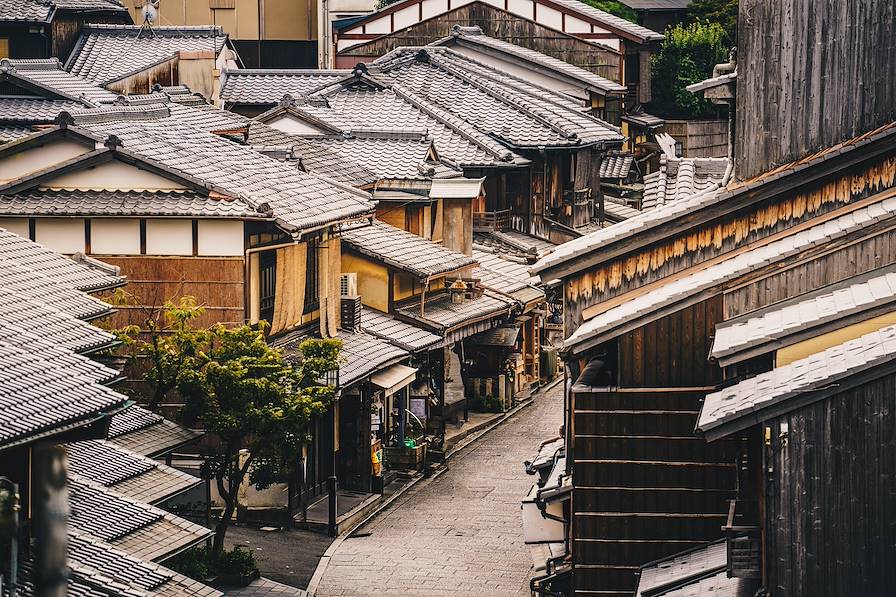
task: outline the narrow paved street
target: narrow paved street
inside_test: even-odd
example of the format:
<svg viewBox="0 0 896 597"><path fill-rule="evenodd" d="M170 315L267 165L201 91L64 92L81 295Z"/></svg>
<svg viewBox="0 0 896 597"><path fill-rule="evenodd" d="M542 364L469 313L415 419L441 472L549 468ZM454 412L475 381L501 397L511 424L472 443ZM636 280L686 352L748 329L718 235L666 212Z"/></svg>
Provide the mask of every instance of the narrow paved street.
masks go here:
<svg viewBox="0 0 896 597"><path fill-rule="evenodd" d="M534 403L450 460L449 470L431 482L409 492L402 501L361 530L358 536L345 540L333 556L316 594L322 596L393 596L397 597L476 596L525 596L532 561L521 535L520 501L534 480L525 474L522 463L533 456L539 442L556 434L562 420L562 385L558 384L543 394L536 395Z"/></svg>

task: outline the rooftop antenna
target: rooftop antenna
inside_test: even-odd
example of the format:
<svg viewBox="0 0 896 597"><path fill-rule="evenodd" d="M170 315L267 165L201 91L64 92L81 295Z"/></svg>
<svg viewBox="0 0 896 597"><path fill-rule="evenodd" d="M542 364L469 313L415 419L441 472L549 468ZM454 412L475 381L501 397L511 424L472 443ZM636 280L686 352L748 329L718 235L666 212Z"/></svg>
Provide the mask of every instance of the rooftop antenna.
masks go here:
<svg viewBox="0 0 896 597"><path fill-rule="evenodd" d="M152 24L156 22L159 16L158 11L160 0L146 0L141 9L142 14L144 19L141 28L141 30L145 28L155 35L152 29Z"/></svg>

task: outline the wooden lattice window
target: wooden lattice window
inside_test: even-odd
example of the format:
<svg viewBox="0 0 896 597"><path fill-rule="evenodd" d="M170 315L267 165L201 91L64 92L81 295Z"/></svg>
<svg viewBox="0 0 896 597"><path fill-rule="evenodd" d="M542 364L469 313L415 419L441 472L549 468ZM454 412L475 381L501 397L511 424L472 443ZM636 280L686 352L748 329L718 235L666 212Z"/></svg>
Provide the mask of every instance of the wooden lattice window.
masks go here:
<svg viewBox="0 0 896 597"><path fill-rule="evenodd" d="M259 279L260 295L259 299L260 309L260 319L273 322L276 287L276 251L266 251L259 254Z"/></svg>

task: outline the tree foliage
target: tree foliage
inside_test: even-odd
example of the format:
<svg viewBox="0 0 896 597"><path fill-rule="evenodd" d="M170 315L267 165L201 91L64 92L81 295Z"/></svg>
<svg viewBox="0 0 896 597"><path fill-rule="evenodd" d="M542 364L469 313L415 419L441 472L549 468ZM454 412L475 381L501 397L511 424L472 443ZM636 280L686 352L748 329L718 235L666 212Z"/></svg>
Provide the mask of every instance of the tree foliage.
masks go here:
<svg viewBox="0 0 896 597"><path fill-rule="evenodd" d="M726 44L730 47L737 45L738 0L692 0L688 8L688 18L691 23L701 22L719 24L724 31Z"/></svg>
<svg viewBox="0 0 896 597"><path fill-rule="evenodd" d="M224 510L215 530L213 553L218 558L223 552L225 534L235 513L239 486L247 479L261 489L292 472L303 444L308 441L311 422L314 416L324 413L333 400L335 388L322 382L330 371L337 369L341 340L308 340L300 344L297 362L287 362L282 352L267 345L264 330L245 325L231 329L219 324L209 329L193 327L203 310L191 296L166 304L159 317L151 321L165 321L165 326L153 326L139 334L132 327L119 333L130 340L131 344L148 351L151 366L145 377L157 395L165 396L175 390L184 402L180 417L186 425L203 427L211 436L201 470L203 478L213 480L224 503Z"/></svg>
<svg viewBox="0 0 896 597"><path fill-rule="evenodd" d="M633 23L637 23L638 16L636 11L617 0L584 0L586 4L614 15L625 19Z"/></svg>
<svg viewBox="0 0 896 597"><path fill-rule="evenodd" d="M713 104L698 94L693 94L686 90L686 86L703 80L711 76L714 65L727 61L727 46L724 40L725 33L720 24L699 22L686 25L678 25L667 29L660 51L651 58L653 99L651 103L651 111L663 116L700 117L711 115L714 111Z"/></svg>

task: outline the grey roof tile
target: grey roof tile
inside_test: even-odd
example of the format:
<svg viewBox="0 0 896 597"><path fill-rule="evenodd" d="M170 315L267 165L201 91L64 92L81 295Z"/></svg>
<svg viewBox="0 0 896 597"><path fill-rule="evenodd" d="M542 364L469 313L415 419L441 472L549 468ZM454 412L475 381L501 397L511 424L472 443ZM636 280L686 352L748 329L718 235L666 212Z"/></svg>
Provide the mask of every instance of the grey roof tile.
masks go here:
<svg viewBox="0 0 896 597"><path fill-rule="evenodd" d="M275 220L287 229L298 230L312 229L345 219L361 217L372 212L373 208L369 194L296 169L261 154L248 147L237 144L183 121L178 115L178 110L172 108L172 116L160 118L145 106L133 106L140 111L129 111L128 119L122 120L122 110L130 106L120 106L114 109L85 111L75 115L75 121L96 134L113 134L122 140L124 149L153 160L174 172L199 179L232 195L241 197L255 208L270 207ZM178 105L179 110L195 109ZM163 105L161 109L168 113L168 108Z"/></svg>
<svg viewBox="0 0 896 597"><path fill-rule="evenodd" d="M663 39L663 34L653 31L645 27L640 26L627 20L591 6L579 0L553 0L559 4L582 15L610 25L616 28L644 41L657 41Z"/></svg>
<svg viewBox="0 0 896 597"><path fill-rule="evenodd" d="M346 76L350 71L342 70L293 69L287 70L261 69L223 70L220 95L222 101L234 104L259 105L271 105L277 103L285 95L300 97L318 89L321 85L333 83Z"/></svg>
<svg viewBox="0 0 896 597"><path fill-rule="evenodd" d="M643 209L650 209L670 202L689 198L698 193L703 193L719 188L729 164L728 158L676 158L672 159L662 156L659 170L644 177L644 194L642 202Z"/></svg>
<svg viewBox="0 0 896 597"><path fill-rule="evenodd" d="M338 337L343 343L340 353L339 383L342 389L362 380L379 369L393 364L410 356L407 351L373 335L362 332L354 333L340 330ZM299 345L305 340L316 336L305 330L296 330L273 340L272 345L283 350L288 358L297 358Z"/></svg>
<svg viewBox="0 0 896 597"><path fill-rule="evenodd" d="M125 283L125 277L119 275L119 269L82 256L71 258L56 253L39 244L2 229L0 229L0 260L13 261L19 265L39 272L70 288L87 292L119 286Z"/></svg>
<svg viewBox="0 0 896 597"><path fill-rule="evenodd" d="M424 96L430 101L462 118L484 133L492 135L513 147L527 148L546 147L567 147L593 143L622 144L622 135L618 129L585 113L584 108L569 97L505 73L444 47L406 48L396 49L375 61L371 71L379 79L400 85Z"/></svg>
<svg viewBox="0 0 896 597"><path fill-rule="evenodd" d="M398 320L390 315L365 306L362 310L361 317L361 327L366 333L385 340L398 347L412 352L431 349L441 345L442 338L426 330L403 321Z"/></svg>
<svg viewBox="0 0 896 597"><path fill-rule="evenodd" d="M39 301L82 320L91 319L109 314L112 310L108 304L55 280L52 276L52 272L43 273L18 264L17 262L0 258L0 275L4 282L4 290L32 300Z"/></svg>
<svg viewBox="0 0 896 597"><path fill-rule="evenodd" d="M70 470L82 477L111 488L125 496L148 503L157 503L201 483L200 479L125 449L110 442L99 440L90 440L67 444Z"/></svg>
<svg viewBox="0 0 896 597"><path fill-rule="evenodd" d="M0 22L16 21L25 22L39 22L37 23L49 22L52 11L52 4L41 2L38 0L0 0Z"/></svg>
<svg viewBox="0 0 896 597"><path fill-rule="evenodd" d="M571 349L584 342L594 343L599 340L615 337L621 326L645 315L651 315L663 307L675 304L694 294L714 287L722 282L736 278L766 264L782 259L797 252L844 236L857 225L866 226L878 220L896 215L896 199L890 198L879 203L885 214L874 217L869 206L858 209L851 213L758 247L689 274L684 273L673 280L649 292L633 298L586 321L564 341L564 347Z"/></svg>
<svg viewBox="0 0 896 597"><path fill-rule="evenodd" d="M139 406L133 406L113 416L110 426L109 438L113 443L130 451L144 456L155 457L171 451L200 437L201 433L181 426Z"/></svg>
<svg viewBox="0 0 896 597"><path fill-rule="evenodd" d="M544 291L537 287L540 283L540 279L529 276L528 267L524 264L504 259L497 254L484 252L474 249L473 254L481 266L475 270L474 277L480 278L483 286L497 292L506 294L525 304L532 301L545 298Z"/></svg>
<svg viewBox="0 0 896 597"><path fill-rule="evenodd" d="M61 111L83 108L84 105L74 101L31 98L0 98L0 122L38 124L51 123Z"/></svg>
<svg viewBox="0 0 896 597"><path fill-rule="evenodd" d="M746 380L717 392L707 395L697 424L698 429L705 432L753 414L807 392L831 385L837 381L879 365L892 361L896 356L896 326L888 326L856 338Z"/></svg>
<svg viewBox="0 0 896 597"><path fill-rule="evenodd" d="M458 334L451 333L466 328L472 333L490 328L509 314L512 304L511 300L486 290L477 296L468 297L461 303L453 303L448 292L427 296L422 316L420 306L420 299L406 302L396 309L396 314L405 320L421 324L446 337L446 342L458 339Z"/></svg>
<svg viewBox="0 0 896 597"><path fill-rule="evenodd" d="M634 597L641 597L646 594L655 595L657 590L665 586L675 586L692 578L699 578L714 571L725 570L727 563L727 549L725 541L717 541L700 548L691 550L653 562L642 567L636 592Z"/></svg>
<svg viewBox="0 0 896 597"><path fill-rule="evenodd" d="M420 180L430 179L438 173L460 175L460 173L428 160L433 143L425 137L413 139L405 138L391 138L385 134L380 136L327 138L321 139L320 144L337 154L356 161L368 170L377 174L379 179Z"/></svg>
<svg viewBox="0 0 896 597"><path fill-rule="evenodd" d="M522 263L532 259L536 259L548 254L554 250L557 245L549 241L513 230L504 231L474 232L474 247L483 252L493 253L507 260L512 260Z"/></svg>
<svg viewBox="0 0 896 597"><path fill-rule="evenodd" d="M732 578L728 577L727 571L722 571L713 575L695 580L681 586L651 594L657 597L751 597L756 593L750 580L736 577Z"/></svg>
<svg viewBox="0 0 896 597"><path fill-rule="evenodd" d="M190 191L111 191L42 189L38 188L13 195L0 195L0 213L6 216L128 216L155 217L171 216L211 218L261 219L263 215L243 201L229 198L214 198Z"/></svg>
<svg viewBox="0 0 896 597"><path fill-rule="evenodd" d="M347 227L343 232L343 241L347 247L356 252L421 278L452 272L477 263L474 258L448 249L441 245L377 220L368 225Z"/></svg>
<svg viewBox="0 0 896 597"><path fill-rule="evenodd" d="M48 59L12 59L0 61L0 75L5 69L7 77L14 78L19 77L65 96L72 101L81 101L86 100L92 104L109 103L115 100L117 95L82 78L65 71L57 58Z"/></svg>
<svg viewBox="0 0 896 597"><path fill-rule="evenodd" d="M890 266L814 291L717 325L710 356L718 359L770 342L783 339L789 335L891 303L896 301L896 266Z"/></svg>
<svg viewBox="0 0 896 597"><path fill-rule="evenodd" d="M93 83L105 85L143 71L173 57L180 51L213 51L216 56L227 43L228 37L221 27L207 26L153 26L150 32L140 26L89 24L81 30L81 35L66 64L66 70Z"/></svg>
<svg viewBox="0 0 896 597"><path fill-rule="evenodd" d="M634 155L628 152L614 151L610 151L605 154L602 159L600 165L600 179L610 178L625 179L628 175L634 161Z"/></svg>

